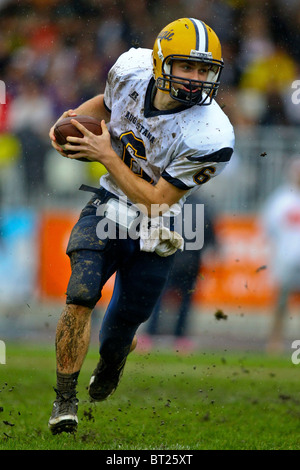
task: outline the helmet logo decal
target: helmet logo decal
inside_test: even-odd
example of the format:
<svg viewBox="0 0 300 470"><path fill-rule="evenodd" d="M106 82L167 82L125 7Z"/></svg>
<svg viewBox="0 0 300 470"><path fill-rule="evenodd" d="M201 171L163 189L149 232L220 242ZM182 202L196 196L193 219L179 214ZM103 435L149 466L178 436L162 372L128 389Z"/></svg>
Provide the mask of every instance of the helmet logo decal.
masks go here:
<svg viewBox="0 0 300 470"><path fill-rule="evenodd" d="M163 39L167 40L168 41L172 40L173 35L174 37L174 32L165 30L166 31L162 31L158 36L158 39L162 40Z"/></svg>

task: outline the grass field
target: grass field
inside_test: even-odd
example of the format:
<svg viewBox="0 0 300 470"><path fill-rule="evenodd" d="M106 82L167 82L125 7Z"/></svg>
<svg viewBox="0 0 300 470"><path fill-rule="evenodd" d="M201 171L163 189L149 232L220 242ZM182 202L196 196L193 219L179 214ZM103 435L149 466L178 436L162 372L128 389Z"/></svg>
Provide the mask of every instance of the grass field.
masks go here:
<svg viewBox="0 0 300 470"><path fill-rule="evenodd" d="M123 378L115 394L105 402L94 404L89 402L86 387L98 356L96 348L90 349L79 380L79 427L75 436L63 434L53 437L48 430L47 425L54 397L55 364L53 347L47 346L35 346L7 345L6 365L0 365L0 450L141 450L145 449L156 450L300 450L300 390L298 365L292 364L290 357L271 358L262 354L223 351L212 353L199 352L186 356L181 356L174 352L153 352L149 354L130 354Z"/></svg>

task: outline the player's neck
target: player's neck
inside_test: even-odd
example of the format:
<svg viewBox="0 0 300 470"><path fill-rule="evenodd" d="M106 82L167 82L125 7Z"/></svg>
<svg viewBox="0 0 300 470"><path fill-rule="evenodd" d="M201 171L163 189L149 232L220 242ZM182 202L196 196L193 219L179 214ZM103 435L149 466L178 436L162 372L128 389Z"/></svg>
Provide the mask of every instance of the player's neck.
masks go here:
<svg viewBox="0 0 300 470"><path fill-rule="evenodd" d="M158 89L156 89L156 92L152 103L153 105L156 109L161 111L174 109L181 105L179 104L181 103L176 102L170 95L165 93Z"/></svg>

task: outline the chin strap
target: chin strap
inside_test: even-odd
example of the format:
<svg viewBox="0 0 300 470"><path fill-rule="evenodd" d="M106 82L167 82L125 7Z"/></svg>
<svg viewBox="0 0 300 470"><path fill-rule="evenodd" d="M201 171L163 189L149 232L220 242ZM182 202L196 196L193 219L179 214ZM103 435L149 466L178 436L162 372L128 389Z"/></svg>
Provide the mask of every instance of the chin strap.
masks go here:
<svg viewBox="0 0 300 470"><path fill-rule="evenodd" d="M180 89L175 89L172 84L170 93L173 98L179 100L187 106L192 105L198 104L202 99L202 89L197 92L193 94L184 90Z"/></svg>

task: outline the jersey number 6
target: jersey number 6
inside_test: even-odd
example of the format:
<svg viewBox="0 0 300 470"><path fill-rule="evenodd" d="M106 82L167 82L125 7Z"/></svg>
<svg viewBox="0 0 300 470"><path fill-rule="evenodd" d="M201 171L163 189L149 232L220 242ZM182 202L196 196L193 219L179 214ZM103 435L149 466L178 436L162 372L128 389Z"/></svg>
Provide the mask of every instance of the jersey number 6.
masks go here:
<svg viewBox="0 0 300 470"><path fill-rule="evenodd" d="M216 169L216 167L212 166L206 166L208 167L204 167L194 175L193 179L196 184L201 185L205 183L210 180L211 176L215 173Z"/></svg>
<svg viewBox="0 0 300 470"><path fill-rule="evenodd" d="M138 163L136 159L141 159L146 160L146 154L144 142L140 139L136 137L132 131L130 131L120 135L120 139L124 147L123 152L122 158L125 164L136 174L140 177L153 184L153 181L143 170Z"/></svg>

